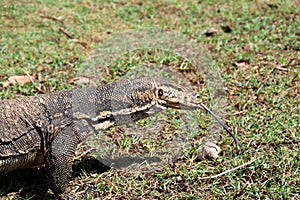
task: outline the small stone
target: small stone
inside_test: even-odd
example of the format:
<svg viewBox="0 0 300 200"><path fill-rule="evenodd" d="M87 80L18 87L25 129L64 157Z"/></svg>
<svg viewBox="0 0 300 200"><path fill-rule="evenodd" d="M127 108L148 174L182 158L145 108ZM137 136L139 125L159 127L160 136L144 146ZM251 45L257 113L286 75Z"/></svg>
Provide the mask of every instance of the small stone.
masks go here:
<svg viewBox="0 0 300 200"><path fill-rule="evenodd" d="M176 178L176 182L177 180L178 182L182 180L182 177L181 176L177 176Z"/></svg>
<svg viewBox="0 0 300 200"><path fill-rule="evenodd" d="M211 158L215 159L218 158L218 154L221 152L221 148L212 142L208 141L203 145L202 152L202 158Z"/></svg>

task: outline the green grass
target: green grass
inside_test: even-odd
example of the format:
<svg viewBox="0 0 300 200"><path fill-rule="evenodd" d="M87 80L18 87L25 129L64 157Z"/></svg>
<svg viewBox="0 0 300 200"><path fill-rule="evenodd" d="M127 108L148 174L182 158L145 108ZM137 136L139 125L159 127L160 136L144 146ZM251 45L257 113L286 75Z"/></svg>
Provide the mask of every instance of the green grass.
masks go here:
<svg viewBox="0 0 300 200"><path fill-rule="evenodd" d="M157 27L178 31L206 49L220 71L227 92L226 123L238 133L238 137L244 145L245 151L237 155L232 153L234 149L232 139L226 136L218 142L223 151L216 160L198 160L197 155L202 136L207 132L211 118L203 112L197 120L201 130L197 139L180 158L158 171L150 173L131 173L125 170L113 169L99 174L86 168L70 182L67 191L79 197L93 198L182 199L196 198L209 199L300 199L300 164L299 160L300 138L300 50L299 19L300 3L296 1L232 1L225 3L218 1L181 1L177 0L161 1L120 1L116 0L106 1L78 1L66 2L42 0L38 1L1 1L0 9L0 86L11 76L29 74L37 78L33 83L0 87L0 100L67 89L77 87L72 79L81 75L80 71L91 53L100 43L109 39L113 33L130 29ZM109 66L108 74L102 67L96 83L106 83L126 77L131 69L140 70L135 66L144 63L176 68L180 72L189 74L190 65L171 53L153 50L149 51L141 50L124 54ZM25 199L54 198L47 190L43 169L39 170L27 170L0 176L0 198L5 198ZM128 134L122 135L119 129L110 130L106 134L114 137L113 141L128 152L140 150L151 151L172 137L182 122L175 119L181 114L170 110L165 118L172 125L164 127L158 136L161 141L154 137L140 141ZM201 180L198 178L215 175L255 159L251 164L217 178ZM210 103L205 81L199 86L205 102ZM145 120L137 124L142 127L153 127L153 122ZM205 36L204 32L213 28L217 31L212 36ZM198 76L191 76L196 80L203 80ZM224 32L225 27L230 27L230 32ZM63 33L61 27L70 37Z"/></svg>

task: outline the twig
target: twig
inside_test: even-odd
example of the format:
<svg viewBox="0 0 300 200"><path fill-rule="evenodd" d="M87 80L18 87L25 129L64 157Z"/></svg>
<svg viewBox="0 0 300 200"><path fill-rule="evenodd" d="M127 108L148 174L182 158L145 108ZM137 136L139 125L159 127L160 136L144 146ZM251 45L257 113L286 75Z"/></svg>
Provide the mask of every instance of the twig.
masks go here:
<svg viewBox="0 0 300 200"><path fill-rule="evenodd" d="M32 76L30 76L30 75L27 71L23 69L24 73L26 73L26 74L34 86L34 83L35 85L33 78L32 80Z"/></svg>
<svg viewBox="0 0 300 200"><path fill-rule="evenodd" d="M61 27L59 27L59 31L61 32L69 38L69 39L73 39L73 36L71 34L67 33L65 29Z"/></svg>
<svg viewBox="0 0 300 200"><path fill-rule="evenodd" d="M41 18L48 19L59 22L61 25L61 27L59 27L59 31L61 32L70 39L74 39L74 36L73 36L67 32L64 28L64 24L63 20L60 19L52 16L48 16L42 15L44 16L40 16ZM75 41L84 47L84 48L88 48L88 43L83 41L77 40Z"/></svg>
<svg viewBox="0 0 300 200"><path fill-rule="evenodd" d="M248 165L249 165L259 159L261 157L257 158L253 160L247 162L241 165L236 167L223 172L213 176L203 177L199 178L199 180L210 179L217 178L228 173L232 172Z"/></svg>
<svg viewBox="0 0 300 200"><path fill-rule="evenodd" d="M74 40L76 41L73 41L81 45L85 48L88 48L88 46L87 42L82 41L75 39Z"/></svg>
<svg viewBox="0 0 300 200"><path fill-rule="evenodd" d="M64 22L60 19L52 16L41 15L43 16L40 16L41 18L48 19L59 22L62 26L64 26Z"/></svg>
<svg viewBox="0 0 300 200"><path fill-rule="evenodd" d="M282 66L279 66L275 67L275 68L282 71L288 71L289 73L290 70L286 68L283 68Z"/></svg>
<svg viewBox="0 0 300 200"><path fill-rule="evenodd" d="M30 75L26 70L22 70L25 72L23 73L27 73L26 74L35 88L40 92L42 93L46 93L46 92L37 86L32 78L32 76L30 76Z"/></svg>

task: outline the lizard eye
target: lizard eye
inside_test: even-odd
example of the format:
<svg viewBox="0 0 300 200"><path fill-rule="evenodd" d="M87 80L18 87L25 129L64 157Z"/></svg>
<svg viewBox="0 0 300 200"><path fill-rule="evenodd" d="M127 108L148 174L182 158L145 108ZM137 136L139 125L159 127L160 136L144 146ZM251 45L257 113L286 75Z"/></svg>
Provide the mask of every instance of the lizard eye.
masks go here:
<svg viewBox="0 0 300 200"><path fill-rule="evenodd" d="M163 96L163 90L161 89L158 90L158 95L159 97Z"/></svg>

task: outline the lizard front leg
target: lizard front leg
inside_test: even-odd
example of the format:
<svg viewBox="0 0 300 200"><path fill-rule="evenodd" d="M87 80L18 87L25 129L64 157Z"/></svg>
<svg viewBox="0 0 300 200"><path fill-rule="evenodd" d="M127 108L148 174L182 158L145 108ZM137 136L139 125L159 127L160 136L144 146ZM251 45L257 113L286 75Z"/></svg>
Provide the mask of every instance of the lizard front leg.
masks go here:
<svg viewBox="0 0 300 200"><path fill-rule="evenodd" d="M61 132L59 132L51 144L49 151L46 156L46 165L48 173L48 176L50 180L50 187L55 194L63 193L71 177L72 173L72 166L73 160L77 146L79 142L78 138L75 133L71 126L69 126L64 128Z"/></svg>

